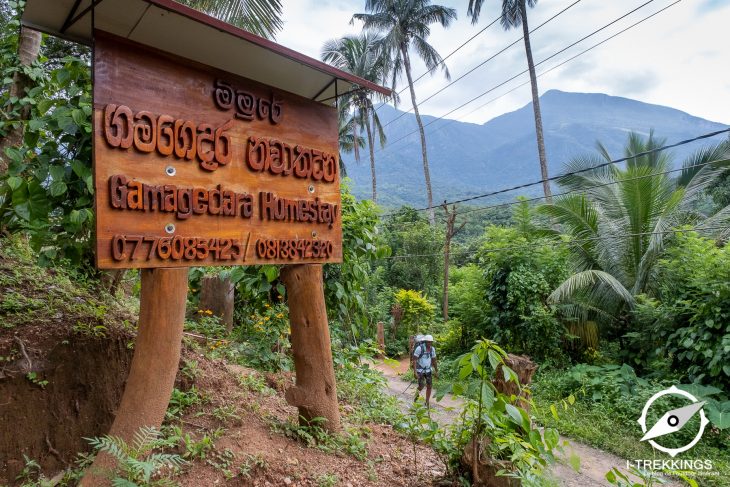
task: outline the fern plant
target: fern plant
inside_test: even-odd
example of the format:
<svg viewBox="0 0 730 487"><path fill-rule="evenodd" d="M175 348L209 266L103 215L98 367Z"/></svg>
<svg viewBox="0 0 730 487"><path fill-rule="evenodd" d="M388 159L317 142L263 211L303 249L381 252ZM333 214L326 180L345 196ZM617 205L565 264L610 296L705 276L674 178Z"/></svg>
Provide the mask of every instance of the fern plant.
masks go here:
<svg viewBox="0 0 730 487"><path fill-rule="evenodd" d="M103 452L113 457L117 462L117 467L109 474L113 487L171 486L176 484L170 479L165 477L153 480L154 475L164 467L168 467L172 469L180 467L187 463L180 455L154 452L163 442L157 429L150 427L144 427L135 433L132 443L128 444L120 437L108 435L100 438L86 438L97 453Z"/></svg>

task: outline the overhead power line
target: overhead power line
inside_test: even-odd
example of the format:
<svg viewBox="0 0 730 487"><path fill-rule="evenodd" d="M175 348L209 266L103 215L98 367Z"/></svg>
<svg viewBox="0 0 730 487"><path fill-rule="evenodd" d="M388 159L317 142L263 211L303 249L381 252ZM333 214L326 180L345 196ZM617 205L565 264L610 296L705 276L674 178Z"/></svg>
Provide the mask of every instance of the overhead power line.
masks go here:
<svg viewBox="0 0 730 487"><path fill-rule="evenodd" d="M547 178L546 181L554 181L567 176L588 172L643 156L652 154L722 134L730 132L730 128L708 133L678 142L617 159L605 162L591 167L564 173ZM501 189L486 193L451 201L444 203L451 205L484 198L542 184L543 179ZM416 208L415 211L421 211L428 210L429 207ZM382 216L392 216L393 212Z"/></svg>
<svg viewBox="0 0 730 487"><path fill-rule="evenodd" d="M633 28L650 19L682 1L683 0L676 0L676 1L649 15L625 28L575 55L536 75L539 78L570 62L607 42ZM433 129L430 133L436 132L446 126L453 122L460 121L464 118L480 109L513 92L522 87L530 84L530 79L514 87L508 91L492 99L470 111L456 119L449 119L444 123Z"/></svg>
<svg viewBox="0 0 730 487"><path fill-rule="evenodd" d="M413 81L414 84L424 77L428 74L434 71L437 67L445 62L449 58L464 47L469 43L496 23L502 17L500 15L471 37L464 42L459 46L444 57L432 68L423 73L414 80ZM409 88L407 86L397 92L397 96L401 94ZM376 112L382 108L386 104L384 104L376 108Z"/></svg>
<svg viewBox="0 0 730 487"><path fill-rule="evenodd" d="M553 197L566 196L572 194L580 194L590 190L608 186L625 182L629 182L643 179L680 172L690 169L698 168L722 162L720 159L706 162L660 172L653 173L627 178L620 179L590 186L577 190L571 190L553 194ZM544 199L544 195L539 197L527 198L519 200L500 203L474 208L460 209L459 216L475 212L504 207L539 201ZM399 222L399 226L409 226L421 222Z"/></svg>
<svg viewBox="0 0 730 487"><path fill-rule="evenodd" d="M592 32L578 40L559 50L538 62L534 66L536 67L559 55L578 44L634 13L655 0L649 0L644 3ZM523 75L529 72L529 68L522 71L505 80L445 113L424 124L424 128L442 119L479 99ZM411 135L418 133L417 129L406 134L382 149L377 150L376 153L382 152L392 147L392 145L405 139ZM422 103L428 100L451 85L446 86L421 102ZM385 124L384 127L408 113L409 112L403 112L395 119ZM678 0L675 4L682 1Z"/></svg>
<svg viewBox="0 0 730 487"><path fill-rule="evenodd" d="M468 71L424 99L418 103L422 104L426 102L452 86L456 83L508 50L523 40L524 36L523 35L502 49ZM577 0L572 3L530 31L532 34L583 0ZM395 118L382 126L385 127L401 118L413 110L413 106L411 108L403 112ZM405 88L399 92L400 95L405 89ZM492 25L496 20L489 24ZM650 2L654 0L649 0Z"/></svg>

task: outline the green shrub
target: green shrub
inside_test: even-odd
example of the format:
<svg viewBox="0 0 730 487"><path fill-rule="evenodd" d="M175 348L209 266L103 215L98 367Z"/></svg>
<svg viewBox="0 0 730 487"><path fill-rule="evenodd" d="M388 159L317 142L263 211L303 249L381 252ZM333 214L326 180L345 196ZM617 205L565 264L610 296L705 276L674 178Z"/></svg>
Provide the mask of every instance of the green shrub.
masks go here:
<svg viewBox="0 0 730 487"><path fill-rule="evenodd" d="M642 330L628 336L638 341L651 352L640 356L641 364L650 364L653 359L660 358L668 361L670 369L677 372L685 379L713 385L726 391L730 390L730 279L730 247L716 247L714 242L689 231L677 235L677 243L667 251L666 257L660 261L658 267L656 299L645 298L639 301L635 313Z"/></svg>
<svg viewBox="0 0 730 487"><path fill-rule="evenodd" d="M547 297L568 275L569 270L567 249L549 239L528 237L513 228L489 227L485 234L485 241L479 253L479 264L487 284L485 305L490 311L481 334L502 344L513 353L526 354L541 362L549 361L558 364L565 361L565 327L559 319L556 307L547 304Z"/></svg>
<svg viewBox="0 0 730 487"><path fill-rule="evenodd" d="M404 289L400 289L395 294L395 301L402 311L400 322L398 328L401 332L401 337L404 331L407 334L414 334L424 330L430 325L434 317L435 306L431 303L418 291Z"/></svg>

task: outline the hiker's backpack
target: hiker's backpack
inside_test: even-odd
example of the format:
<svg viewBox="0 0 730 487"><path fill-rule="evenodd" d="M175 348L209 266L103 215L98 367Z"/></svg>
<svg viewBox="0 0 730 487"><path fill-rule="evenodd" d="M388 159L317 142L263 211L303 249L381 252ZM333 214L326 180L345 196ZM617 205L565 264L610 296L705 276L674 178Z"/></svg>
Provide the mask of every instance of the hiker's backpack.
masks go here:
<svg viewBox="0 0 730 487"><path fill-rule="evenodd" d="M422 339L423 335L411 335L409 338L409 355L410 359L413 359L413 355L417 347L424 343ZM416 340L420 338L422 338L420 340ZM418 358L420 359L420 355Z"/></svg>

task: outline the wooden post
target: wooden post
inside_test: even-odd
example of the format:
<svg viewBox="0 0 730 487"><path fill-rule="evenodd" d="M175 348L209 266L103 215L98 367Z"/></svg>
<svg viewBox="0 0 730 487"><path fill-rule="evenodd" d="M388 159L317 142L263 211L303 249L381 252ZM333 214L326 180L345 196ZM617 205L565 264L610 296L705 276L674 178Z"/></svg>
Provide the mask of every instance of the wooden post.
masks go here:
<svg viewBox="0 0 730 487"><path fill-rule="evenodd" d="M442 308L444 321L448 321L448 297L449 281L450 259L450 254L451 242L453 238L458 232L462 230L466 223L466 221L461 224L458 228L454 228L457 211L456 205L453 205L450 213L446 201L442 204L446 217L446 226L444 260L444 272L443 299Z"/></svg>
<svg viewBox="0 0 730 487"><path fill-rule="evenodd" d="M225 327L227 333L231 334L233 325L234 297L234 285L228 278L224 279L218 276L207 276L202 278L199 308L203 310L211 310L214 315L221 318L221 322Z"/></svg>
<svg viewBox="0 0 730 487"><path fill-rule="evenodd" d="M134 355L123 397L109 434L121 437L129 444L138 430L143 426L159 428L163 421L173 388L179 364L187 291L188 268L171 269L160 268L141 270L140 315ZM92 466L88 469L81 483L82 487L110 485L102 473L114 467L114 461L109 455L98 455Z"/></svg>
<svg viewBox="0 0 730 487"><path fill-rule="evenodd" d="M336 385L327 316L324 298L322 264L300 264L285 267L280 274L287 290L291 328L291 339L296 375L296 385L286 391L285 396L288 403L298 407L301 420L304 424L318 417L326 419L323 428L329 431L336 431L340 429L340 417L337 399Z"/></svg>
<svg viewBox="0 0 730 487"><path fill-rule="evenodd" d="M377 324L377 342L381 357L385 352L385 335L384 324L381 320Z"/></svg>

